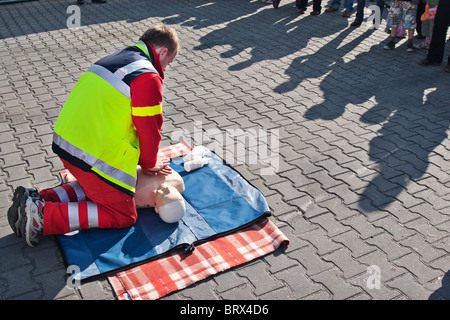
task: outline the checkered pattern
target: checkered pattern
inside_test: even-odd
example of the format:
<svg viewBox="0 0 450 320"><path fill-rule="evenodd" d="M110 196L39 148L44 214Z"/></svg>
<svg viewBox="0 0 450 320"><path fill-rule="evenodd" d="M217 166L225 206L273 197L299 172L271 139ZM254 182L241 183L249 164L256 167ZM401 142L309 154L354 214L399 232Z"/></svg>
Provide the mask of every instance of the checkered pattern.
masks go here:
<svg viewBox="0 0 450 320"><path fill-rule="evenodd" d="M176 144L163 147L158 151L163 154L170 159L185 155L190 152L192 148L187 141L183 139L182 141Z"/></svg>
<svg viewBox="0 0 450 320"><path fill-rule="evenodd" d="M283 233L268 219L264 219L240 231L202 244L196 247L193 253L175 252L170 255L141 265L108 277L118 299L123 300L155 300L175 291L179 290L208 277L272 252L281 246L287 246L289 241Z"/></svg>

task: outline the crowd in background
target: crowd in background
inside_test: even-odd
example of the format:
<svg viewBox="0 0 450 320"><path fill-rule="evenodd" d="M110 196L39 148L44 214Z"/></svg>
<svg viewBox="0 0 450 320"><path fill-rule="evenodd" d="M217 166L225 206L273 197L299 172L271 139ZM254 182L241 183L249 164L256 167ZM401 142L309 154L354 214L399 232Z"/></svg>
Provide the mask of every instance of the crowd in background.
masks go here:
<svg viewBox="0 0 450 320"><path fill-rule="evenodd" d="M386 6L388 12L386 20L386 30L390 35L389 39L384 48L386 50L393 50L396 46L397 38L402 38L407 37L406 50L411 53L416 49L424 49L428 50L427 57L419 61L419 64L424 66L433 65L439 65L442 63L447 35L447 31L450 24L450 0L394 0L390 1L380 0L369 0L375 2L379 9L380 19ZM342 1L343 3L344 11L341 15L345 18L350 18L354 12L354 0L332 0L328 8L325 9L325 13L329 13L338 11ZM349 25L352 27L358 27L362 24L364 17L364 9L366 4L366 0L357 0L355 20ZM322 0L313 0L310 14L316 16L320 14L322 9ZM304 14L307 8L308 0L294 0L299 14ZM274 8L278 8L281 0L264 0L262 1L273 5ZM450 73L450 55L447 64L444 70ZM418 42L414 44L413 39L415 32L417 33Z"/></svg>

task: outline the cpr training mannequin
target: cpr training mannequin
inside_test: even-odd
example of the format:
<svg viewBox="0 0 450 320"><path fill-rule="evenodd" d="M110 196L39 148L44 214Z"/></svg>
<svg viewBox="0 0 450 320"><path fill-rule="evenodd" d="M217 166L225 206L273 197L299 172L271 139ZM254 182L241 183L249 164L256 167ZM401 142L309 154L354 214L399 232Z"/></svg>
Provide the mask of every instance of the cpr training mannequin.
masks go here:
<svg viewBox="0 0 450 320"><path fill-rule="evenodd" d="M180 220L183 216L186 210L184 201L181 194L184 190L184 183L181 177L177 172L173 171L168 175L152 175L144 174L139 166L137 172L137 183L135 197L136 208L154 207L162 220L167 223L174 223Z"/></svg>
<svg viewBox="0 0 450 320"><path fill-rule="evenodd" d="M161 219L167 223L174 223L180 220L183 216L186 210L184 201L181 194L184 190L184 183L180 175L176 172L172 170L169 174L158 175L146 173L138 166L137 171L137 181L135 197L136 208L155 207L155 211L159 214ZM198 169L210 163L210 150L202 146L197 146L185 156L183 157L184 167L187 172Z"/></svg>

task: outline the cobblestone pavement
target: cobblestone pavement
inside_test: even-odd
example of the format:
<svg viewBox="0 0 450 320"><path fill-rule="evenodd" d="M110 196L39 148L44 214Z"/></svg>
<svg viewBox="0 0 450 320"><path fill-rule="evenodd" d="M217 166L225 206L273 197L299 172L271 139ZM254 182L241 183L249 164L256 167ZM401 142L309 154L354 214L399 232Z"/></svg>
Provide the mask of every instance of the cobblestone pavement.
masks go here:
<svg viewBox="0 0 450 320"><path fill-rule="evenodd" d="M69 29L74 1L41 0L0 5L0 299L116 299L105 277L84 283L74 290L66 286L66 269L55 239L46 237L36 249L27 248L21 239L12 234L6 216L14 188L21 185L45 188L57 185L61 164L51 150L52 129L60 109L78 78L97 59L134 42L152 24L163 23L176 27L182 42L182 50L165 75L163 145L171 144L182 133L194 143L211 147L221 146L228 161L265 195L273 213L271 218L290 239L289 247L205 280L163 299L450 299L450 140L448 136L450 120L450 76L441 67L421 67L416 63L425 56L425 51L406 52L406 40L401 40L394 51L382 50L388 36L384 31L385 19L378 30L366 27L352 28L339 12L310 16L308 11L299 17L292 1L282 0L278 10L260 1L238 0L140 1L108 0L107 4L94 4L89 1L81 7L81 28ZM241 138L230 144L220 143L226 132L239 133ZM234 147L245 150L244 157ZM445 58L450 54L448 42Z"/></svg>

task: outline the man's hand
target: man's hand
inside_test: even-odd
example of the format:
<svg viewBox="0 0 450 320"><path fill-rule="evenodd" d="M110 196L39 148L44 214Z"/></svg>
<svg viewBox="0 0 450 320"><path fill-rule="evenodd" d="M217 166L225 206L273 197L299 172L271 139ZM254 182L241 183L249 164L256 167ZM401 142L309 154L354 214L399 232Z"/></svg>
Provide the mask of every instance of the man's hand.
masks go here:
<svg viewBox="0 0 450 320"><path fill-rule="evenodd" d="M170 159L166 157L158 155L157 161L155 167L151 168L146 168L142 167L142 171L144 174L151 175L155 175L159 174L167 176L168 175L172 172L172 170L169 165L170 163Z"/></svg>

